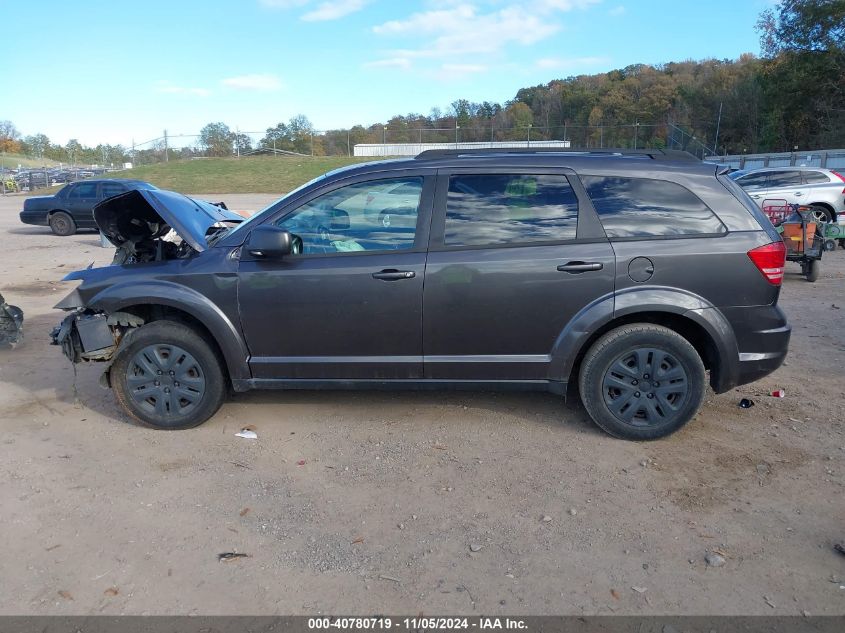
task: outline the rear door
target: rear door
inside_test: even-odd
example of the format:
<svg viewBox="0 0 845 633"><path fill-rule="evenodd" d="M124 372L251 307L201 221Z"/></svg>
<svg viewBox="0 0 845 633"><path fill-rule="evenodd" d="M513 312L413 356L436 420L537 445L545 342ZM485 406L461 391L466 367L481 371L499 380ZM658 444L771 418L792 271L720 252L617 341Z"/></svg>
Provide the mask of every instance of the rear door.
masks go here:
<svg viewBox="0 0 845 633"><path fill-rule="evenodd" d="M424 290L423 340L425 377L429 379L471 380L540 380L549 378L550 357L558 336L577 312L599 297L612 293L615 267L614 254L593 214L584 210L586 195L571 170L515 169L455 169L439 172Z"/></svg>
<svg viewBox="0 0 845 633"><path fill-rule="evenodd" d="M791 204L801 204L810 200L807 195L809 188L804 185L802 177L801 171L797 170L784 170L770 173L766 191L766 199L782 199Z"/></svg>
<svg viewBox="0 0 845 633"><path fill-rule="evenodd" d="M741 186L761 209L766 198L767 186L770 172L765 171L753 172L738 178L735 182Z"/></svg>
<svg viewBox="0 0 845 633"><path fill-rule="evenodd" d="M98 183L81 181L74 184L66 199L68 209L79 227L84 228L89 228L95 226L92 210L98 199Z"/></svg>

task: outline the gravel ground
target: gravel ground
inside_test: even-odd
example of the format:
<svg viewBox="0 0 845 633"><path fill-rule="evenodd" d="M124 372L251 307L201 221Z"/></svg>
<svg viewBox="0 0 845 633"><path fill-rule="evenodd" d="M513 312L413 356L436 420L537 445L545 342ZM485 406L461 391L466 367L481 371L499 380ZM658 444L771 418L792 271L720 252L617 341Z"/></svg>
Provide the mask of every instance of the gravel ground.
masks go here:
<svg viewBox="0 0 845 633"><path fill-rule="evenodd" d="M17 221L21 197L0 198L0 292L26 312L26 341L15 350L0 352L0 495L5 554L0 569L0 614L324 614L328 613L601 614L845 614L845 558L832 548L845 537L845 371L845 250L824 256L820 281L807 284L791 263L780 300L795 327L787 365L762 381L707 400L694 422L667 440L642 444L613 440L591 424L579 404L540 394L254 392L233 397L211 421L189 432L158 432L133 425L118 411L112 395L98 386L98 366L71 367L47 336L61 314L50 307L68 291L60 277L91 262L106 263L111 258L92 232L64 239ZM242 210L257 209L273 196L207 195ZM245 424L255 425L257 441L233 436ZM249 555L219 563L223 551ZM737 408L741 397L753 398L755 408ZM777 387L787 390L783 400L767 395Z"/></svg>

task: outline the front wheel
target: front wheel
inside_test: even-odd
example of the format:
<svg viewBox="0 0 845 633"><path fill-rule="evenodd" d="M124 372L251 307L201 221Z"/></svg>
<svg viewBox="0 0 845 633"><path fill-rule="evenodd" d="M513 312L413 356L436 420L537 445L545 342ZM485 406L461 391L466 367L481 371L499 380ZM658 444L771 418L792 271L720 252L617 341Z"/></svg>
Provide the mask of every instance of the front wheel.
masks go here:
<svg viewBox="0 0 845 633"><path fill-rule="evenodd" d="M695 415L703 400L706 382L705 369L699 354L687 340L675 332L663 326L642 323L624 326L608 332L592 345L582 361L579 377L581 399L587 411L596 424L613 436L631 440L651 440L664 437L679 429Z"/></svg>
<svg viewBox="0 0 845 633"><path fill-rule="evenodd" d="M198 426L215 414L222 404L227 391L221 361L210 344L189 326L172 321L156 321L130 331L125 337L115 357L110 373L111 383L117 399L126 412L147 425L160 429L177 430Z"/></svg>

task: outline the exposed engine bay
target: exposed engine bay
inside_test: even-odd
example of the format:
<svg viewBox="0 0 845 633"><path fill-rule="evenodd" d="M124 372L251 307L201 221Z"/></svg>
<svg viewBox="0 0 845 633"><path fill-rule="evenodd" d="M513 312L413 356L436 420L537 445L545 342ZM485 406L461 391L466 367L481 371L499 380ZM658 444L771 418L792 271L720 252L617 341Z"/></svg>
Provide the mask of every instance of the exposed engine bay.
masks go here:
<svg viewBox="0 0 845 633"><path fill-rule="evenodd" d="M94 207L94 218L101 232L116 248L113 264L122 265L187 258L205 249L219 233L224 232L232 225L242 221L242 217L229 211L224 203L220 202L214 204L189 198L180 194L159 190L149 191L135 190L106 200Z"/></svg>

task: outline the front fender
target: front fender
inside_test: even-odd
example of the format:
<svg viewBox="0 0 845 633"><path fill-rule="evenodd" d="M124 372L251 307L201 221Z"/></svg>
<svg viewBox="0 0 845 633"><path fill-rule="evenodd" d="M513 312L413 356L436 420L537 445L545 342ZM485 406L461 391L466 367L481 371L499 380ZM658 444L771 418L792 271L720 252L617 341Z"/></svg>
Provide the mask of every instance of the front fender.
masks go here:
<svg viewBox="0 0 845 633"><path fill-rule="evenodd" d="M134 305L161 305L183 311L196 319L206 327L221 349L232 380L247 379L251 377L247 361L249 354L238 327L218 306L204 295L186 286L163 280L152 280L143 282L134 281L110 285L98 292L86 302L86 307L109 314L119 311ZM219 276L216 280L236 284L236 278Z"/></svg>

